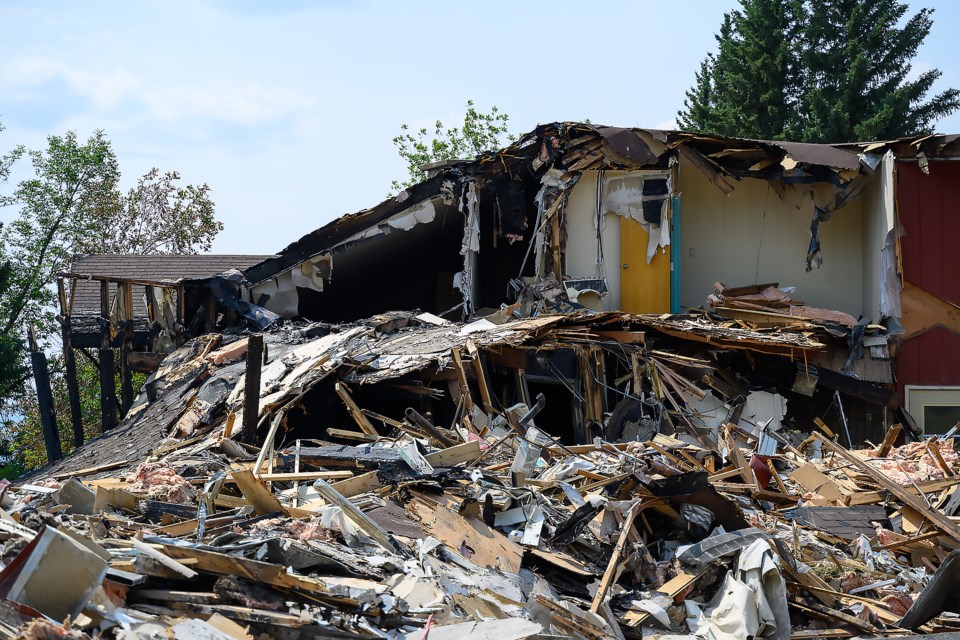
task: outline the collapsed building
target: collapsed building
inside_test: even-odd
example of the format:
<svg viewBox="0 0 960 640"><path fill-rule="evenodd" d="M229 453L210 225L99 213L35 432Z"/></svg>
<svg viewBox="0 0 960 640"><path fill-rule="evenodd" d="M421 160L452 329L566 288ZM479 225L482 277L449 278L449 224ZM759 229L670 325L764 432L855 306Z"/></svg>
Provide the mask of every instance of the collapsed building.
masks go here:
<svg viewBox="0 0 960 640"><path fill-rule="evenodd" d="M935 136L878 143L819 145L732 139L676 132L557 123L540 127L499 152L429 167L429 178L371 209L339 218L271 256L230 257L233 269L187 274L84 273L82 261L61 279L65 348L97 346L100 371L112 384L114 349L119 347L120 370L152 370L139 398L113 398L113 384L103 385L102 403L124 414L97 439L7 493L6 505L19 523L2 526L17 556L0 578L1 594L21 608L2 611L11 630L70 618L84 627L136 638L194 628L235 638L253 632L294 637L632 637L683 630L704 637L846 637L888 629L951 630L952 550L960 546L954 493L959 462L948 436L915 442L921 435L946 434L960 417L942 397L905 411L904 395L922 399L930 372L895 366L903 345L958 328L955 293L905 238L929 233L928 213L946 225L952 210L909 207L910 185L934 175L943 189L955 188L957 136ZM39 597L56 573L41 550L59 543L74 562L102 568L55 596ZM89 282L99 282L99 314L91 325L70 313ZM80 551L69 528L96 542ZM943 366L939 386L960 385Z"/></svg>

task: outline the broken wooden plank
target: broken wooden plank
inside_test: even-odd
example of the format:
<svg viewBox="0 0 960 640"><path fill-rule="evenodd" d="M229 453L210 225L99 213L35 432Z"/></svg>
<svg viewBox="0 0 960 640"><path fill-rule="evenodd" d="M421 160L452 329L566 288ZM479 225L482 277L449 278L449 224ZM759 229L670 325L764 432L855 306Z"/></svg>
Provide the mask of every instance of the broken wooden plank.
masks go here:
<svg viewBox="0 0 960 640"><path fill-rule="evenodd" d="M337 505L350 520L361 530L378 544L389 551L396 552L403 556L409 556L407 550L398 543L384 530L369 517L361 511L351 502L324 480L318 479L314 484L315 489L327 503Z"/></svg>
<svg viewBox="0 0 960 640"><path fill-rule="evenodd" d="M67 471L55 474L51 477L58 480L65 479L71 477L78 477L123 467L130 463L130 460L122 460L120 461L94 466L72 471Z"/></svg>
<svg viewBox="0 0 960 640"><path fill-rule="evenodd" d="M602 330L596 330L593 332L602 339L614 341L623 344L645 344L645 332L641 331Z"/></svg>
<svg viewBox="0 0 960 640"><path fill-rule="evenodd" d="M338 438L361 442L375 442L381 439L379 435L375 436L363 432L327 427L327 435L333 438Z"/></svg>
<svg viewBox="0 0 960 640"><path fill-rule="evenodd" d="M231 556L221 553L183 546L161 544L164 554L176 560L193 559L196 570L219 575L228 575L237 576L283 588L294 588L313 593L327 593L326 585L319 580L289 572L283 565Z"/></svg>
<svg viewBox="0 0 960 640"><path fill-rule="evenodd" d="M676 602L682 600L700 577L707 571L706 566L697 573L681 573L655 590L657 592L666 594ZM650 616L649 612L641 611L628 611L623 618L628 627L637 627L643 624Z"/></svg>
<svg viewBox="0 0 960 640"><path fill-rule="evenodd" d="M886 457L889 453L893 446L902 429L902 425L898 423L890 426L881 444L877 451L877 457Z"/></svg>
<svg viewBox="0 0 960 640"><path fill-rule="evenodd" d="M279 482L310 481L319 479L330 480L336 480L352 478L354 474L349 471L321 471L287 472L262 473L257 476L261 481L268 482Z"/></svg>
<svg viewBox="0 0 960 640"><path fill-rule="evenodd" d="M345 385L339 382L335 383L335 390L343 402L351 416L363 432L369 435L379 436L379 433L374 426L363 413L354 401Z"/></svg>
<svg viewBox="0 0 960 640"><path fill-rule="evenodd" d="M867 491L855 493L847 497L849 500L849 506L853 506L867 504L873 504L882 502L890 497L890 493L884 489L877 491ZM917 485L923 493L933 493L960 484L960 477L954 477L935 480L918 482ZM913 486L903 486L903 489L912 494L919 495L920 492Z"/></svg>
<svg viewBox="0 0 960 640"><path fill-rule="evenodd" d="M470 416L472 412L474 404L466 375L466 371L464 367L459 349L455 348L451 350L451 355L464 408L464 414Z"/></svg>
<svg viewBox="0 0 960 640"><path fill-rule="evenodd" d="M493 397L490 390L481 353L474 342L469 339L466 342L466 349L471 358L471 363L480 393L483 406L486 413L491 414L495 412L493 404Z"/></svg>
<svg viewBox="0 0 960 640"><path fill-rule="evenodd" d="M246 500L252 504L258 515L262 515L284 511L283 506L261 480L257 478L250 469L231 469L231 475Z"/></svg>
<svg viewBox="0 0 960 640"><path fill-rule="evenodd" d="M447 447L452 447L455 443L445 435L425 417L409 406L405 412L406 417L418 427L431 436L440 446Z"/></svg>
<svg viewBox="0 0 960 640"><path fill-rule="evenodd" d="M632 529L634 520L639 512L639 503L635 503L631 508L624 520L620 534L590 607L591 613L597 613L603 603L610 586L616 575L618 567L620 563L620 557L628 539L630 533Z"/></svg>

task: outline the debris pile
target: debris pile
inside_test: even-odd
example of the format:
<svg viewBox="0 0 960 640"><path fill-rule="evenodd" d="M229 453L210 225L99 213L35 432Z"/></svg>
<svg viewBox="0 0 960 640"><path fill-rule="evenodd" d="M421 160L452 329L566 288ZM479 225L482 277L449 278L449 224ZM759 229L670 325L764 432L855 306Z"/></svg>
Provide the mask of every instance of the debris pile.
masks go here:
<svg viewBox="0 0 960 640"><path fill-rule="evenodd" d="M595 639L687 634L705 638L807 638L957 630L957 550L960 546L960 462L949 437L899 445L911 432L893 424L870 449L850 450L846 412L805 417L803 402L835 402L833 391L798 387L796 361L849 344L834 328L753 325L706 314L655 317L585 312L514 320L503 313L462 326L428 314L392 313L349 325L287 324L259 337L211 333L170 354L120 426L3 494L0 637L452 639L562 637Z"/></svg>

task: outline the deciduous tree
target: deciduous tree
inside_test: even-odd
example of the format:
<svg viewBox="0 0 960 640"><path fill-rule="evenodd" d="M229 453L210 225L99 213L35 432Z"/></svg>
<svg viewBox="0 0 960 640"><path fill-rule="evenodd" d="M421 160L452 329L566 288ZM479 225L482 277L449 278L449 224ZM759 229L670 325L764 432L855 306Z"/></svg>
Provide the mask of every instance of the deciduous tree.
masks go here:
<svg viewBox="0 0 960 640"><path fill-rule="evenodd" d="M393 139L393 144L407 165L408 176L406 180L392 182L392 189L398 191L424 180L427 174L420 168L426 164L450 159L471 158L496 149L515 139L508 131L508 115L493 106L488 114L477 110L472 100L468 100L462 126L447 127L440 120L436 121L432 134L424 127L413 133L407 124L401 125L401 133Z"/></svg>
<svg viewBox="0 0 960 640"><path fill-rule="evenodd" d="M10 195L0 199L1 204L19 208L15 218L0 234L0 331L0 384L6 374L9 353L11 372L18 373L6 388L0 387L0 435L10 444L0 457L11 464L8 473L31 468L45 461L35 394L21 383L27 379L19 365L25 357L19 339L27 325L36 325L47 347L56 345L58 332L53 303L56 274L67 270L74 255L96 253L195 253L208 250L223 225L217 220L209 186L179 185L180 174L152 169L125 195L119 189L120 170L111 144L101 130L82 142L73 131L61 136L48 136L46 149L27 151L19 147L0 160L0 181L9 175L11 165L22 156L30 159L33 175L20 181ZM93 364L78 359L78 377L86 432L95 436L99 429L99 384ZM70 423L60 356L50 358L55 405L61 429L69 429Z"/></svg>

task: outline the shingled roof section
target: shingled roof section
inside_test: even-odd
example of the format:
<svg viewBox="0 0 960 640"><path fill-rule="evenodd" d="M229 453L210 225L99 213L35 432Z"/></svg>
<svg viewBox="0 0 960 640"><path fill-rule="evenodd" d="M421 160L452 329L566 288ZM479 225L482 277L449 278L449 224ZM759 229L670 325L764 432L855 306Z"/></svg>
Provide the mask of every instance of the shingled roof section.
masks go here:
<svg viewBox="0 0 960 640"><path fill-rule="evenodd" d="M206 278L234 269L243 270L275 256L270 255L214 254L197 255L189 254L168 255L153 254L141 255L119 254L100 254L77 257L73 262L70 271L76 274L96 276L107 276L155 281ZM73 309L73 315L100 315L100 294L99 283L95 281L77 280ZM138 301L144 297L144 287L137 287L134 291L135 307L140 315Z"/></svg>

